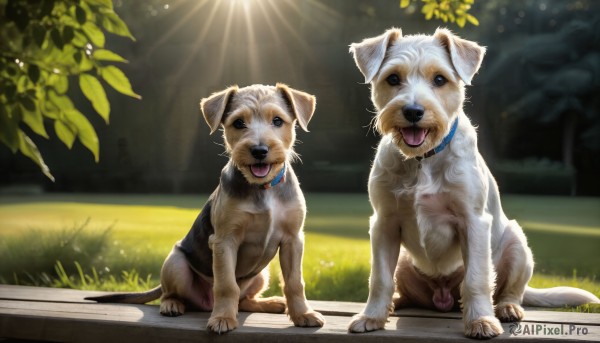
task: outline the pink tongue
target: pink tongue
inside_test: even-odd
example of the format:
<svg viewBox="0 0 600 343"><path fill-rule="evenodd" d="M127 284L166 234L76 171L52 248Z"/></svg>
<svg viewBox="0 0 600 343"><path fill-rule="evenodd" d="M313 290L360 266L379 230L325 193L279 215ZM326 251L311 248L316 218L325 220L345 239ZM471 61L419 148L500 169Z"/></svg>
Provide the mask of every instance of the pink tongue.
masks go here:
<svg viewBox="0 0 600 343"><path fill-rule="evenodd" d="M406 144L410 146L417 146L421 145L424 141L427 133L426 129L415 127L410 127L401 129L402 136Z"/></svg>
<svg viewBox="0 0 600 343"><path fill-rule="evenodd" d="M250 167L252 173L255 177L260 178L267 176L270 171L271 167L269 164L265 164L259 163L261 164L255 164Z"/></svg>

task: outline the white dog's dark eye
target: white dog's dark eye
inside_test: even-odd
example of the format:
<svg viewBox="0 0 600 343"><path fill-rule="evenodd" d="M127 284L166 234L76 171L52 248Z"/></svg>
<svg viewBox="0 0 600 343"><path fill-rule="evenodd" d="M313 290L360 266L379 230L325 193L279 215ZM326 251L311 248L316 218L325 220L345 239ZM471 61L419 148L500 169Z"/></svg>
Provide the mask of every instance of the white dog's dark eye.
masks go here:
<svg viewBox="0 0 600 343"><path fill-rule="evenodd" d="M391 74L386 78L386 82L391 86L395 86L400 85L401 81L400 77L396 74Z"/></svg>
<svg viewBox="0 0 600 343"><path fill-rule="evenodd" d="M242 129L246 128L246 126L245 122L241 119L238 119L234 121L232 125L233 125L234 128L238 129Z"/></svg>
<svg viewBox="0 0 600 343"><path fill-rule="evenodd" d="M444 76L440 75L436 75L433 80L434 85L437 87L441 87L445 85L448 81Z"/></svg>
<svg viewBox="0 0 600 343"><path fill-rule="evenodd" d="M284 121L279 117L275 117L272 121L272 124L276 127L281 127L283 125Z"/></svg>

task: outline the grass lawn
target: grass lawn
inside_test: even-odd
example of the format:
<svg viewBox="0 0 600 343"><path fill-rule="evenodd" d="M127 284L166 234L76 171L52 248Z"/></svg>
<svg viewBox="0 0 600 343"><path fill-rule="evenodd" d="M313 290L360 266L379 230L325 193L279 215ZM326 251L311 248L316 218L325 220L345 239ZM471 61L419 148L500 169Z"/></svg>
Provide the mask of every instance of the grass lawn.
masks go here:
<svg viewBox="0 0 600 343"><path fill-rule="evenodd" d="M46 261L46 280L53 279L55 285L88 288L115 289L141 289L157 283L162 261L174 243L185 235L207 197L203 195L176 196L164 195L50 195L32 197L0 196L0 259L15 261L12 266L4 261L0 269L0 276L4 282L14 282L14 271L28 271L19 277L20 282L45 284L36 279L32 261L36 258ZM584 288L600 296L600 202L599 198L540 197L507 195L503 199L505 209L509 217L517 219L525 229L536 260L536 273L530 284L535 287L570 285ZM368 221L371 211L366 194L307 194L308 214L305 228L306 236L305 256L303 266L306 283L307 298L313 299L365 301L367 297L370 251L368 237ZM70 277L53 275L55 258L48 255L38 256L40 251L50 250L46 242L59 235L56 245L73 250L71 254L57 255ZM106 240L95 256L86 253L101 244L72 239L72 231L84 225L81 232L88 232ZM279 273L278 263L271 263L272 278L270 294L280 294L277 277ZM81 264L80 272L74 265L75 260ZM585 310L600 311L597 306ZM128 272L123 278L122 271Z"/></svg>

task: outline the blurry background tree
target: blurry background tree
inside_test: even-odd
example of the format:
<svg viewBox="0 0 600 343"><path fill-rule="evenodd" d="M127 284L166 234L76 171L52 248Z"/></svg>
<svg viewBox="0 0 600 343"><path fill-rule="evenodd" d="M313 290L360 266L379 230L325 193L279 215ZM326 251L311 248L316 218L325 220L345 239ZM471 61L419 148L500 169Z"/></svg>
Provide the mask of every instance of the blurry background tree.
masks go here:
<svg viewBox="0 0 600 343"><path fill-rule="evenodd" d="M483 35L501 37L489 47L484 65L480 98L487 101L485 112L491 127L498 128L487 132L497 143L495 154L499 159L495 164L496 176L509 192L524 191L537 193L586 194L597 194L600 189L597 176L600 161L597 156L600 149L600 99L597 95L600 91L600 18L593 11L594 2L580 1L560 2L516 2L508 0L499 0L486 4L482 17L488 31Z"/></svg>
<svg viewBox="0 0 600 343"><path fill-rule="evenodd" d="M0 141L14 153L20 152L34 161L48 178L54 180L38 149L26 132L32 132L47 139L49 138L44 121L51 121L57 137L70 149L76 138L93 154L95 161L99 161L99 144L96 132L89 120L74 105L68 93L70 84L77 82L80 90L107 124L109 123L110 107L101 79L117 91L130 97L141 98L133 91L128 79L120 69L109 63L116 62L127 62L124 58L113 52L104 48L106 39L104 31L135 40L127 26L114 11L112 0L50 0L38 1L16 0L0 0Z"/></svg>
<svg viewBox="0 0 600 343"><path fill-rule="evenodd" d="M407 8L411 11L415 10L411 8L411 3L422 3L421 12L425 15L425 19L429 20L433 18L446 22L455 23L461 28L465 26L467 22L471 23L473 25L478 26L479 22L476 17L469 13L472 4L474 4L474 0L400 0L400 8Z"/></svg>
<svg viewBox="0 0 600 343"><path fill-rule="evenodd" d="M429 33L446 24L459 35L487 47L486 55L473 87L469 87L465 111L479 128L479 147L505 193L600 195L600 158L600 96L599 72L600 36L600 1L592 0L470 0L401 1L379 0L153 0L141 1L113 0L114 8L136 36L135 45L126 37L111 35L104 46L131 62L120 66L145 100L141 102L112 90L94 68L86 71L103 83L112 110L109 129L78 86L78 75L67 78L74 85L65 93L95 128L103 158L96 164L84 144L75 143L69 151L55 133L55 121L44 117L48 141L22 121L19 126L38 146L57 181L50 183L28 159L0 147L0 194L4 191L190 193L211 192L226 159L218 135L209 135L197 108L199 99L228 85L284 82L317 95L317 112L311 122L311 134L298 133L298 152L306 157L295 167L306 191L339 192L365 192L371 160L379 138L368 129L373 107L352 58L348 54L348 44L377 35L392 26L402 27L404 34ZM0 38L1 55L11 50L6 47L22 41L23 35L13 20L6 20L7 0L0 0L0 27L4 33L9 26L18 39ZM53 39L64 34L62 27L53 36L50 27L44 37L56 55ZM11 54L12 67L31 86L26 63L17 69ZM54 1L56 7L91 5L89 1L69 2ZM21 3L23 7L42 8L43 1ZM28 17L31 22L36 12L28 9ZM103 29L101 16L94 23ZM100 62L86 54L91 64ZM457 15L465 14L464 20L457 21ZM2 103L7 91L0 92Z"/></svg>

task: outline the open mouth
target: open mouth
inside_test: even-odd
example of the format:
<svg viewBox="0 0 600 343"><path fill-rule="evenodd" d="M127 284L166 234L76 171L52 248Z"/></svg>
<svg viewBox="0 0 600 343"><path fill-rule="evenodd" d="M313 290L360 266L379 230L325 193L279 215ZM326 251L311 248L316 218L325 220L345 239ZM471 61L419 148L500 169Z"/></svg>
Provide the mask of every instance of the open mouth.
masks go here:
<svg viewBox="0 0 600 343"><path fill-rule="evenodd" d="M406 145L413 147L418 147L423 144L427 135L429 131L428 129L420 128L416 126L410 126L412 127L400 128L400 132Z"/></svg>
<svg viewBox="0 0 600 343"><path fill-rule="evenodd" d="M271 169L271 165L269 164L262 163L258 163L256 164L250 165L250 170L253 176L257 178L262 178L266 177L269 173Z"/></svg>

